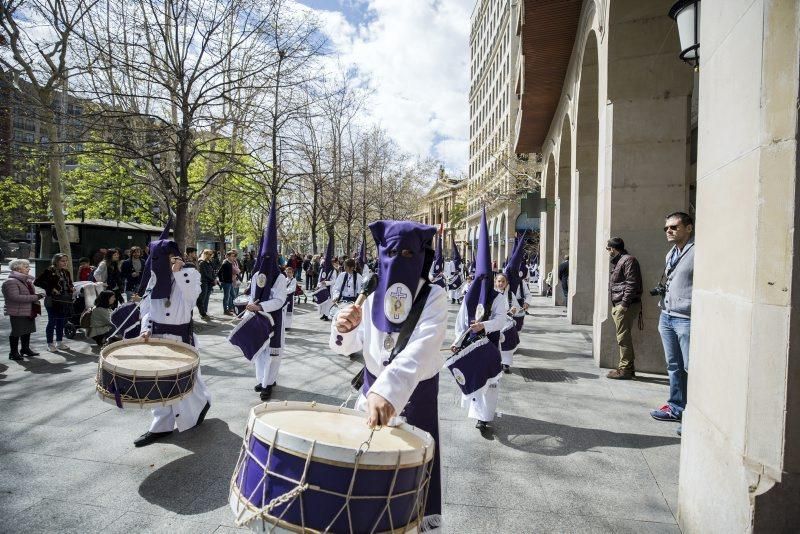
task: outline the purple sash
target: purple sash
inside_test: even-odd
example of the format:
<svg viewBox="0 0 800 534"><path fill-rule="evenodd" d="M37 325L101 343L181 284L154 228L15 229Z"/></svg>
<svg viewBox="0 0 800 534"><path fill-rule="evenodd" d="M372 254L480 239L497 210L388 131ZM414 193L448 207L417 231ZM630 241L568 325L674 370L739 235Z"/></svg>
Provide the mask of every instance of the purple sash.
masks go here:
<svg viewBox="0 0 800 534"><path fill-rule="evenodd" d="M427 501L425 508L425 516L441 515L441 489L440 456L441 445L439 440L438 409L439 375L438 373L433 377L418 383L408 402L400 415L406 418L408 423L430 433L435 442L435 452ZM360 392L366 396L376 378L364 367L364 382Z"/></svg>
<svg viewBox="0 0 800 534"><path fill-rule="evenodd" d="M250 361L261 350L270 343L271 334L279 331L270 319L259 313L248 312L245 317L234 329L228 337L229 342L240 350L245 357Z"/></svg>
<svg viewBox="0 0 800 534"><path fill-rule="evenodd" d="M516 326L517 332L521 332L524 323L525 315L520 315L522 316L515 316L514 319Z"/></svg>

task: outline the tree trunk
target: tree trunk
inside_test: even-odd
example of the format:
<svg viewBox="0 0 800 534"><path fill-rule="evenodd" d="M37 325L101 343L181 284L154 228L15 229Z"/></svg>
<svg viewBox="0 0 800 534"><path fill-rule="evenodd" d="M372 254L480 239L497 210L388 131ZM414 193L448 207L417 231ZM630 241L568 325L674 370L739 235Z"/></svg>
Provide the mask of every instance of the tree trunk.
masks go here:
<svg viewBox="0 0 800 534"><path fill-rule="evenodd" d="M47 148L48 162L48 178L50 189L49 195L50 205L53 215L53 225L56 235L60 253L67 254L67 267L72 274L72 260L70 243L67 235L64 212L64 206L61 189L61 173L62 169L61 146L58 142L58 127L55 121L55 116L51 109L52 101L52 94L40 100L44 103L44 122L48 140Z"/></svg>

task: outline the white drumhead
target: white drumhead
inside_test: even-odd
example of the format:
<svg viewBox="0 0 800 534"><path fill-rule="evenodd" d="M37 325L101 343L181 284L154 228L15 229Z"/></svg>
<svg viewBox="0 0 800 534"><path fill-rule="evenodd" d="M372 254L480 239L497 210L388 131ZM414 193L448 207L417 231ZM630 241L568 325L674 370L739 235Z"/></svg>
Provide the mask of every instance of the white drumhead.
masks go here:
<svg viewBox="0 0 800 534"><path fill-rule="evenodd" d="M266 443L275 442L277 448L306 457L312 442L316 441L313 457L318 460L352 464L355 453L370 436L371 430L366 426L366 413L344 408L313 403L288 401L279 403L268 403L254 407L251 411L249 426L260 440ZM434 443L430 434L408 424L395 427L385 427L374 432L369 448L360 461L360 465L393 466L397 463L399 453L401 465L418 465L433 458Z"/></svg>
<svg viewBox="0 0 800 534"><path fill-rule="evenodd" d="M146 377L169 374L177 374L188 371L198 366L199 358L197 350L190 345L177 341L161 339L152 339L146 342L139 339L131 339L110 344L101 351L101 361L104 368L124 374L131 374L135 373L139 376Z"/></svg>
<svg viewBox="0 0 800 534"><path fill-rule="evenodd" d="M249 301L249 297L246 295L238 295L234 300L234 304L237 305L247 305Z"/></svg>

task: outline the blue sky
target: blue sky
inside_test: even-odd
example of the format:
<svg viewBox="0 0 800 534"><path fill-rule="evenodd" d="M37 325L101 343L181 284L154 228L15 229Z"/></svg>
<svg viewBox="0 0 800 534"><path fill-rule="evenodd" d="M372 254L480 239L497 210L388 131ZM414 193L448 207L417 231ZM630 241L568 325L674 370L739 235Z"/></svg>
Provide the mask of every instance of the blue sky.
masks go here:
<svg viewBox="0 0 800 534"><path fill-rule="evenodd" d="M341 64L356 67L362 81L369 84L372 94L367 107L366 120L384 127L404 150L414 155L434 157L442 161L452 174L466 170L468 153L468 94L469 20L474 0L295 0L317 12L323 30L328 36Z"/></svg>

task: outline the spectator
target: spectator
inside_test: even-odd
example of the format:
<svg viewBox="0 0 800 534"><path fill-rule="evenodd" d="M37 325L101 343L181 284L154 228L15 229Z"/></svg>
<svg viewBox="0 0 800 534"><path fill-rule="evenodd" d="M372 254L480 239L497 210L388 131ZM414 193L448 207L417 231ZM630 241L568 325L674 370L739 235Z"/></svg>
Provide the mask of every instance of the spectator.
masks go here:
<svg viewBox="0 0 800 534"><path fill-rule="evenodd" d="M212 264L214 265L215 273L220 269L222 261L221 260L221 255L220 251L216 251L212 259Z"/></svg>
<svg viewBox="0 0 800 534"><path fill-rule="evenodd" d="M105 259L100 263L94 273L95 281L105 283L105 289L114 291L117 302L122 301L123 279L120 267L120 254L117 249L111 248L106 251Z"/></svg>
<svg viewBox="0 0 800 534"><path fill-rule="evenodd" d="M42 313L39 301L43 296L36 293L32 283L34 279L29 273L31 264L25 259L17 259L10 262L9 267L11 271L8 277L2 285L2 292L5 302L5 315L10 316L11 330L9 338L10 344L10 359L16 361L22 360L23 356L35 357L39 354L30 348L30 336L36 329L35 318ZM18 345L21 340L21 351Z"/></svg>
<svg viewBox="0 0 800 534"><path fill-rule="evenodd" d="M83 257L79 259L79 266L78 275L79 281L89 281L93 268L91 267L89 258Z"/></svg>
<svg viewBox="0 0 800 534"><path fill-rule="evenodd" d="M46 336L48 348L51 351L70 349L63 341L63 331L66 318L72 313L72 297L74 289L70 273L67 269L67 255L59 253L53 256L51 266L44 270L34 281L34 285L44 289L46 296L44 302L48 317L46 328ZM57 345L53 342L54 332Z"/></svg>
<svg viewBox="0 0 800 534"><path fill-rule="evenodd" d="M201 293L197 300L197 304L201 317L205 320L209 320L208 311L208 306L211 293L215 284L215 273L212 261L213 255L213 251L209 249L205 249L202 253L197 268L201 276Z"/></svg>
<svg viewBox="0 0 800 534"><path fill-rule="evenodd" d="M563 295L565 302L565 306L568 301L568 296L569 264L569 259L568 255L564 255L564 261L558 266L558 278L561 285Z"/></svg>
<svg viewBox="0 0 800 534"><path fill-rule="evenodd" d="M315 289L316 287L320 272L320 259L319 255L315 255L310 261L309 267L306 273L306 290L310 291Z"/></svg>
<svg viewBox="0 0 800 534"><path fill-rule="evenodd" d="M687 213L676 212L667 216L664 229L668 242L674 244L666 256L665 270L660 285L650 293L661 296L660 307L659 331L662 339L670 385L669 400L660 409L650 411L652 417L661 421L680 421L687 402L687 391L690 343L690 327L693 280L694 247L693 228L693 219ZM680 425L676 433L681 434Z"/></svg>
<svg viewBox="0 0 800 534"><path fill-rule="evenodd" d="M98 346L102 346L107 338L113 331L115 327L111 320L111 315L112 309L116 307L116 297L113 291L109 290L103 290L96 298L94 307L90 312L90 326L87 333L87 337L91 338L96 342Z"/></svg>
<svg viewBox="0 0 800 534"><path fill-rule="evenodd" d="M311 267L312 257L310 254L305 256L302 263L301 268L306 280L306 289L310 289L308 281L309 279L309 271Z"/></svg>
<svg viewBox="0 0 800 534"><path fill-rule="evenodd" d="M184 266L196 269L198 259L197 252L197 248L193 247L186 247L185 252L185 262Z"/></svg>
<svg viewBox="0 0 800 534"><path fill-rule="evenodd" d="M133 295L137 290L142 279L141 277L144 266L144 262L141 258L142 254L141 247L133 246L130 251L130 257L122 262L120 271L124 283L125 291L126 301L130 301Z"/></svg>
<svg viewBox="0 0 800 534"><path fill-rule="evenodd" d="M234 300L233 286L234 276L233 265L237 259L237 251L232 250L227 253L226 258L222 263L217 273L218 278L223 291L223 313L226 315L235 315L233 302Z"/></svg>
<svg viewBox="0 0 800 534"><path fill-rule="evenodd" d="M612 315L616 328L616 337L619 348L619 360L617 368L608 372L607 377L613 379L630 379L635 378L635 354L632 337L632 331L635 320L640 317L641 309L642 280L640 267L637 259L628 253L623 240L617 236L608 240L606 248L610 256L611 266L609 280L609 291L612 308Z"/></svg>

